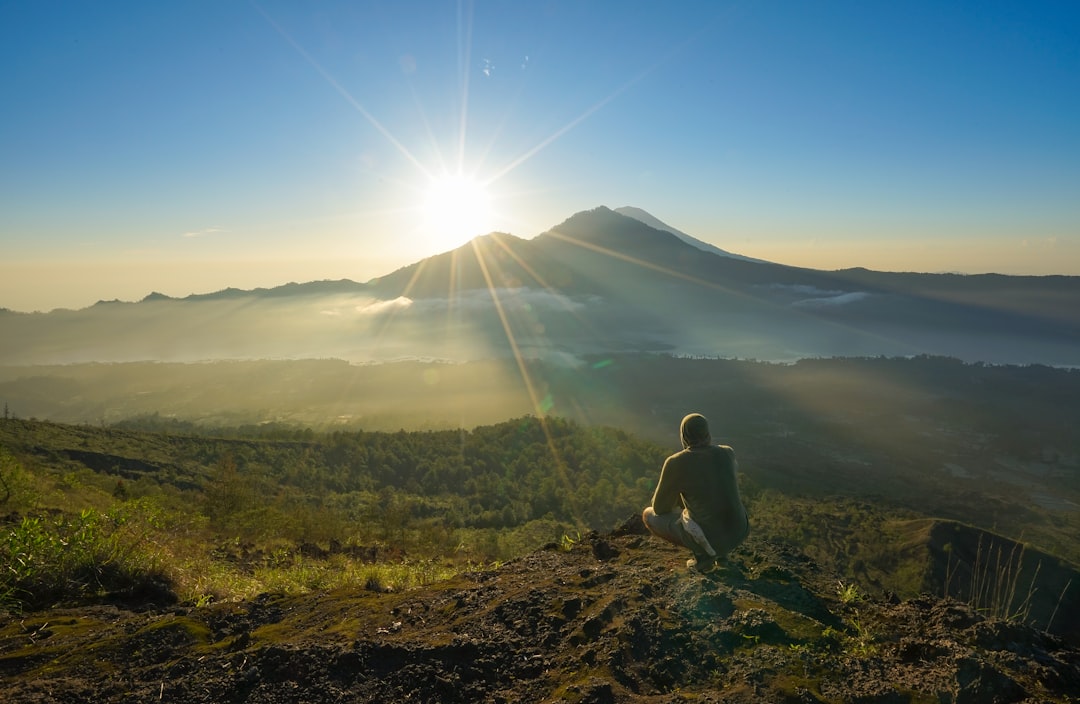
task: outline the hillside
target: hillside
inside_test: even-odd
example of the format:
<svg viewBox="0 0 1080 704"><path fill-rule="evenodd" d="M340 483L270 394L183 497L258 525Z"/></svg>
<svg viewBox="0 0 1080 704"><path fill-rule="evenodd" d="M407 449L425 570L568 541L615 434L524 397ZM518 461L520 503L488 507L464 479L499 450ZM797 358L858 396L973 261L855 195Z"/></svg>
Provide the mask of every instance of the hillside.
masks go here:
<svg viewBox="0 0 1080 704"><path fill-rule="evenodd" d="M121 605L66 609L5 619L0 627L0 681L9 703L167 701L176 703L356 701L531 702L762 702L1067 702L1080 687L1080 648L1017 622L986 619L965 604L928 597L871 599L790 547L753 537L733 554L729 565L706 575L688 573L682 553L643 534L634 517L610 534L589 533L575 543L554 544L490 570L470 572L410 592L386 593L361 587L291 597L266 593L246 602L130 610Z"/></svg>
<svg viewBox="0 0 1080 704"><path fill-rule="evenodd" d="M0 369L0 401L9 403L11 415L45 417L77 424L79 434L56 451L81 450L103 423L150 431L149 438L167 437L183 463L205 457L201 471L208 476L229 446L221 442L209 453L206 440L184 438L243 425L252 437L305 439L308 444L245 459L257 476L276 482L285 471L268 467L298 463L337 477L350 476L348 448L363 441L390 445L366 465L380 477L399 473L398 491L411 481L424 488L426 459L387 441L398 431L433 431L408 447L439 447L460 457L461 429L502 423L504 419L544 413L583 427L609 427L656 444L634 463L634 481L650 482L687 409L704 412L723 440L740 451L748 489L812 498L850 497L884 510L957 521L1033 544L1055 555L1080 564L1080 443L1075 430L1080 424L1080 372L1050 368L972 365L944 358L805 360L791 366L735 360L624 355L590 357L583 366L531 363L522 368L488 362L458 365L411 361L387 365L351 365L339 360L235 362L190 365L132 364ZM465 497L489 510L536 517L533 498L509 499L522 485ZM513 451L530 457L547 454L543 433L534 423L526 445L509 431L496 433ZM583 456L576 441L558 455L572 462L569 478L575 482L596 467L581 466ZM602 461L629 466L606 441L583 440ZM496 488L504 479L502 449L485 466ZM630 484L619 511L631 510L649 489ZM127 456L144 461L159 450L136 445ZM466 476L474 467L455 458L452 476ZM856 542L861 533L836 527L834 534ZM12 435L13 444L34 440L26 432ZM120 456L107 439L98 452ZM603 530L611 525L603 521L587 526ZM800 528L781 523L792 537Z"/></svg>
<svg viewBox="0 0 1080 704"><path fill-rule="evenodd" d="M920 502L918 487L898 492L917 472L889 482L866 475L857 492L896 491L870 499L826 493L827 462L804 464L803 484L773 459L743 451L740 481L754 528L727 567L704 576L687 572L684 554L644 534L636 513L649 497L665 448L612 428L582 426L564 419L527 417L470 430L320 433L293 427L124 429L5 418L0 423L0 548L8 569L0 577L0 688L9 702L162 700L174 702L441 701L726 701L1065 702L1080 684L1080 647L1074 626L1080 615L1080 571L1057 554L1076 554L1070 512L1037 511L1023 500L1012 505L1010 523L1026 542L996 532L1001 506L961 491ZM962 520L944 519L933 510L945 507Z"/></svg>

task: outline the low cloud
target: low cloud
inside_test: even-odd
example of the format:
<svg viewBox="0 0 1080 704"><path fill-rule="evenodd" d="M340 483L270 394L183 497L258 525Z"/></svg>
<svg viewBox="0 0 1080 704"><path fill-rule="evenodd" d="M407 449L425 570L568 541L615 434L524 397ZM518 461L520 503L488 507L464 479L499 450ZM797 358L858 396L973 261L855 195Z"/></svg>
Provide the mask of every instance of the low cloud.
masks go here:
<svg viewBox="0 0 1080 704"><path fill-rule="evenodd" d="M192 231L186 232L182 234L182 237L189 238L197 238L212 235L229 231L220 227L210 227L202 230Z"/></svg>
<svg viewBox="0 0 1080 704"><path fill-rule="evenodd" d="M1058 238L1054 236L1043 238L1033 240L1026 238L1021 241L1021 248L1035 248L1052 249L1056 247L1058 243Z"/></svg>
<svg viewBox="0 0 1080 704"><path fill-rule="evenodd" d="M797 284L779 284L775 283L766 285L765 287L774 290L791 293L804 296L823 297L828 297L841 295L847 292L840 290L828 290L819 288L811 285Z"/></svg>
<svg viewBox="0 0 1080 704"><path fill-rule="evenodd" d="M493 295L505 312L516 314L525 314L549 311L576 313L585 310L587 306L602 303L602 299L595 296L571 297L550 291L527 288L506 288L491 290L470 290L449 298L428 298L414 299L402 296L392 299L376 299L350 296L331 300L323 299L315 312L324 319L342 320L351 319L355 320L408 312L408 316L402 320L433 314L444 314L448 309L460 312L480 312L494 310Z"/></svg>
<svg viewBox="0 0 1080 704"><path fill-rule="evenodd" d="M354 319L366 317L372 317L413 307L414 302L406 296L388 300L377 299L366 297L346 296L320 299L318 303L317 314L325 318L338 319Z"/></svg>
<svg viewBox="0 0 1080 704"><path fill-rule="evenodd" d="M498 300L500 305L507 310L557 310L565 312L581 311L588 305L602 301L596 296L572 298L563 294L542 289L526 288L501 288L490 290L483 289L466 291L450 299L441 298L435 299L422 299L415 302L418 309L444 308L449 307L465 310L471 310L493 307L493 298Z"/></svg>
<svg viewBox="0 0 1080 704"><path fill-rule="evenodd" d="M798 307L821 307L847 304L859 301L869 297L869 292L854 292L840 293L836 295L821 297L809 298L793 302L792 305Z"/></svg>
<svg viewBox="0 0 1080 704"><path fill-rule="evenodd" d="M379 300L356 306L355 311L362 315L376 315L396 310L406 309L412 307L414 301L406 297L401 296L390 300Z"/></svg>
<svg viewBox="0 0 1080 704"><path fill-rule="evenodd" d="M789 304L795 307L818 307L850 304L861 300L871 295L867 292L823 289L812 285L800 284L781 284L777 283L763 286L765 288L798 298Z"/></svg>

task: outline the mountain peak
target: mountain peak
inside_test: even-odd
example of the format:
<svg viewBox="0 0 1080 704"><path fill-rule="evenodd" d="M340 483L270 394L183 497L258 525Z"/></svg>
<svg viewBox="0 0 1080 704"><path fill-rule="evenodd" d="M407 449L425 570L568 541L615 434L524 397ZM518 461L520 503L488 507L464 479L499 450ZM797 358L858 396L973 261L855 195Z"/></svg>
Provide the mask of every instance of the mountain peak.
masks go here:
<svg viewBox="0 0 1080 704"><path fill-rule="evenodd" d="M554 237L581 243L587 243L617 250L633 245L659 246L678 245L677 238L673 233L660 230L640 220L618 213L605 206L600 206L590 210L578 212L552 229L542 234L537 238Z"/></svg>
<svg viewBox="0 0 1080 704"><path fill-rule="evenodd" d="M704 251L723 256L752 262L767 263L763 260L753 258L729 252L696 238L665 223L643 209L632 206L625 206L614 209L616 213L638 220L656 229L668 232L674 235L682 241Z"/></svg>

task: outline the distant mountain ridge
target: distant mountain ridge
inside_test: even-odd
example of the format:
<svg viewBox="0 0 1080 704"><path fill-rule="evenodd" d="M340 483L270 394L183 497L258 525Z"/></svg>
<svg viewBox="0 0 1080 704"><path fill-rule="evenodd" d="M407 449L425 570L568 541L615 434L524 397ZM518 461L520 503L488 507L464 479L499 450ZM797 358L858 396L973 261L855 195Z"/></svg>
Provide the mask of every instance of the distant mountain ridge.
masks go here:
<svg viewBox="0 0 1080 704"><path fill-rule="evenodd" d="M291 282L271 288L241 289L231 287L210 293L192 294L182 297L173 297L157 292L152 292L139 301L141 303L167 301L191 301L232 299L250 296L303 296L348 293L360 293L367 290L367 285L347 279L338 280L322 280L303 283ZM111 303L115 301L100 301L97 303Z"/></svg>
<svg viewBox="0 0 1080 704"><path fill-rule="evenodd" d="M232 288L176 299L154 292L135 304L102 303L79 311L59 310L46 314L0 313L0 365L105 361L334 357L361 362L417 357L463 360L512 356L574 359L597 352L649 352L786 361L809 357L944 355L969 361L1080 366L1080 278L888 273L857 269L828 272L759 261L724 252L670 228L641 209L623 208L635 218L603 206L578 213L530 240L503 233L485 234L454 250L419 261L362 284L351 280L315 281L247 291Z"/></svg>

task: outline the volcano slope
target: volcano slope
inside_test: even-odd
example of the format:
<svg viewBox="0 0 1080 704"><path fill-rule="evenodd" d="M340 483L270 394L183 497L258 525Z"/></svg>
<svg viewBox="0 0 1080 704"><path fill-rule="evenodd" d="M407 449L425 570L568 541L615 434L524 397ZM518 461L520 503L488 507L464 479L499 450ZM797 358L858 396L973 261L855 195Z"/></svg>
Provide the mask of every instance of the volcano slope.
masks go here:
<svg viewBox="0 0 1080 704"><path fill-rule="evenodd" d="M5 702L300 702L681 702L1066 702L1080 691L1080 645L1015 622L987 620L962 603L926 596L912 600L871 599L826 573L793 547L751 537L723 567L703 576L685 569L685 553L645 534L635 517L614 531L556 543L490 570L464 573L446 581L402 593L385 593L368 584L353 590L295 596L265 595L243 603L132 608L102 604L6 617L0 628L0 688Z"/></svg>

